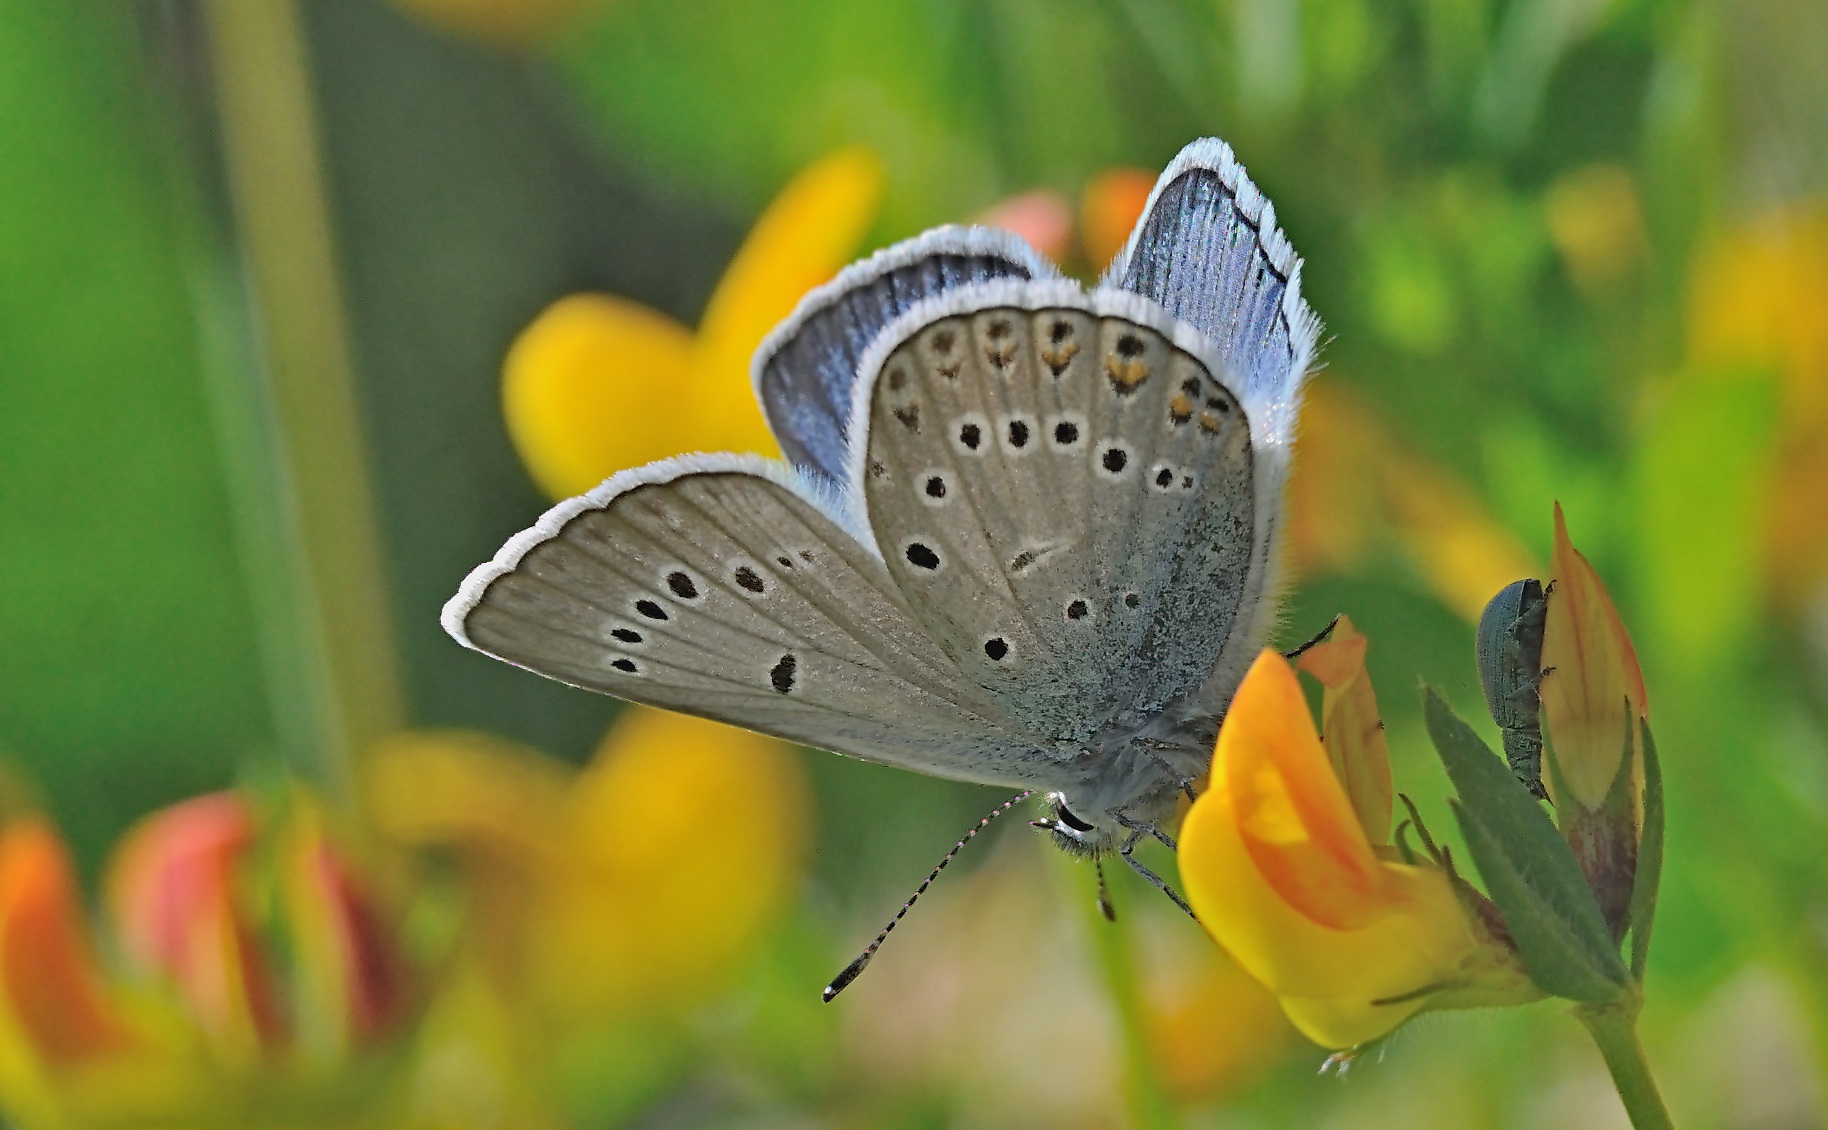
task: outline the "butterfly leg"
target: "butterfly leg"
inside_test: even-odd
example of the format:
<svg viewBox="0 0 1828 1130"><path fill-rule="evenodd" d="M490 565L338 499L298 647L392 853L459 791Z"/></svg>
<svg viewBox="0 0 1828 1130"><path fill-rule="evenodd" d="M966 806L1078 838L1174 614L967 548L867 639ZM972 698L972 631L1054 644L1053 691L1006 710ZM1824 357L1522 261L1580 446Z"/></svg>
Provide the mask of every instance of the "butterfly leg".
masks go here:
<svg viewBox="0 0 1828 1130"><path fill-rule="evenodd" d="M1170 774L1177 777L1179 787L1186 796L1190 802L1198 800L1198 795L1194 787L1197 782L1196 778L1179 775L1178 771L1163 757L1151 750L1143 748L1142 753Z"/></svg>
<svg viewBox="0 0 1828 1130"><path fill-rule="evenodd" d="M1311 648L1328 639L1339 621L1341 615L1337 615L1317 633L1309 639L1291 650L1281 653L1284 659L1292 661Z"/></svg>
<svg viewBox="0 0 1828 1130"><path fill-rule="evenodd" d="M1198 920L1189 904L1160 877L1133 856L1134 847L1144 834L1142 830L1132 831L1119 847L1119 853L1127 864L1139 875L1167 896L1190 917Z"/></svg>
<svg viewBox="0 0 1828 1130"><path fill-rule="evenodd" d="M1174 839L1157 828L1153 823L1136 821L1129 818L1120 811L1113 811L1109 813L1116 822L1127 830L1137 833L1138 837L1142 834L1150 835L1172 851L1178 851L1178 846Z"/></svg>

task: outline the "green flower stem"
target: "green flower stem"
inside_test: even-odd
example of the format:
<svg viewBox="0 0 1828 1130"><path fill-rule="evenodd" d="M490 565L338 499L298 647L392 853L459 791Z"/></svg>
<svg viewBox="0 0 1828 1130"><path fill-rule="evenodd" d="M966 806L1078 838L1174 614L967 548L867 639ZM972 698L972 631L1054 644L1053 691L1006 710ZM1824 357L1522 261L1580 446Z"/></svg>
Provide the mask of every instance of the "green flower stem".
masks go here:
<svg viewBox="0 0 1828 1130"><path fill-rule="evenodd" d="M316 128L311 83L296 0L206 0L203 9L209 31L221 124L222 152L234 206L237 235L257 329L256 371L246 379L258 387L238 417L271 419L257 447L280 454L268 480L277 494L258 509L278 523L272 542L282 551L262 563L281 575L265 579L280 595L265 612L268 632L285 652L276 671L286 681L279 721L292 761L334 790L346 786L350 762L360 749L404 725L406 712L359 404Z"/></svg>
<svg viewBox="0 0 1828 1130"><path fill-rule="evenodd" d="M1672 1130L1673 1125L1653 1078L1637 1030L1636 1022L1641 1002L1634 992L1624 1000L1608 1005L1575 1008L1574 1014L1590 1032L1604 1059L1633 1126L1638 1130Z"/></svg>
<svg viewBox="0 0 1828 1130"><path fill-rule="evenodd" d="M1139 1130L1176 1130L1182 1124L1175 1104L1165 1091L1156 1072L1136 986L1127 919L1107 921L1098 908L1085 866L1072 866L1068 878L1069 887L1084 909L1087 926L1094 940L1105 979L1120 1018L1126 1058L1126 1095L1131 1124Z"/></svg>

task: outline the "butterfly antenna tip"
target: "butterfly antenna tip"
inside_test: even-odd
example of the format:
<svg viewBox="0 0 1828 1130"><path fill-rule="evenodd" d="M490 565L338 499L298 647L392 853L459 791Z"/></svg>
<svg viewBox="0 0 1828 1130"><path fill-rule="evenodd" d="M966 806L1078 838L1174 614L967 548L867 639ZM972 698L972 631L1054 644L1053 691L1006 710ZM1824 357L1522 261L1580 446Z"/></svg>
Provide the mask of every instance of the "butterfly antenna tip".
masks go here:
<svg viewBox="0 0 1828 1130"><path fill-rule="evenodd" d="M828 1004L858 977L868 965L877 951L915 903L966 844L995 819L1034 794L1034 790L1026 790L1002 804L984 817L963 836L920 884L900 909L862 953L845 967L821 992L822 1000Z"/></svg>

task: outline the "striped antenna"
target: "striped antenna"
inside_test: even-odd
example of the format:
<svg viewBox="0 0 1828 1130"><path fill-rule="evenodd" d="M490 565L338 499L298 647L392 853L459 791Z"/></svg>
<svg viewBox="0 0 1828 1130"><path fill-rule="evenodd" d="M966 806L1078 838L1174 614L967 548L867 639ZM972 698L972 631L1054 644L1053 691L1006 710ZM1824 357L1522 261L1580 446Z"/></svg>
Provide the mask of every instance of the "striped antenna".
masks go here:
<svg viewBox="0 0 1828 1130"><path fill-rule="evenodd" d="M844 968L822 992L822 1001L829 1003L861 974L890 934L915 903L966 844L995 819L1034 794L1034 790L1026 790L1005 802L984 817L960 839L918 887L895 915L861 954Z"/></svg>

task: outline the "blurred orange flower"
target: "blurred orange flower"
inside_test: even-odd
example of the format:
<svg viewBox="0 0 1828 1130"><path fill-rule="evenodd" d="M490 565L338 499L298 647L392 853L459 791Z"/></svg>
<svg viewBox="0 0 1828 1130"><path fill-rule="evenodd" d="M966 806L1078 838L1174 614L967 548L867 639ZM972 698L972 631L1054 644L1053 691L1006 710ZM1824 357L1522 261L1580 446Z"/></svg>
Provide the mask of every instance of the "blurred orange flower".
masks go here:
<svg viewBox="0 0 1828 1130"><path fill-rule="evenodd" d="M1098 174L1088 181L1082 193L1080 213L1081 221L1080 240L1087 262L1100 273L1122 249L1144 209L1156 178L1155 173L1135 168L1112 168Z"/></svg>
<svg viewBox="0 0 1828 1130"><path fill-rule="evenodd" d="M171 981L215 1053L226 1063L247 1067L281 1042L280 1024L266 955L256 941L254 917L246 875L255 834L253 811L239 794L219 793L188 800L149 816L132 828L117 847L108 877L108 900L125 959L137 973Z"/></svg>
<svg viewBox="0 0 1828 1130"><path fill-rule="evenodd" d="M357 1044L371 1045L404 1017L407 979L361 877L321 831L314 800L300 790L267 819L238 792L202 796L150 815L128 833L107 863L105 885L116 946L127 967L121 976L94 958L79 893L62 841L46 820L27 815L0 829L0 1111L24 1127L250 1123L286 1102L287 1079L297 1067L341 1069Z"/></svg>
<svg viewBox="0 0 1828 1130"><path fill-rule="evenodd" d="M815 162L791 181L760 217L710 298L696 334L667 316L627 299L605 295L573 295L549 306L515 341L504 363L503 396L507 427L523 462L542 489L555 500L585 492L618 470L690 451L719 450L779 453L751 392L749 365L756 346L808 291L831 278L853 256L878 212L885 178L879 161L868 149L843 149Z"/></svg>

